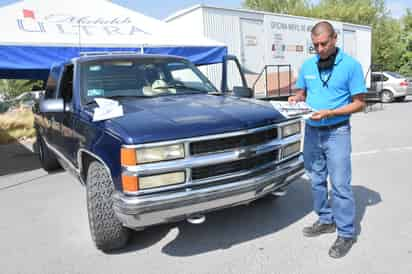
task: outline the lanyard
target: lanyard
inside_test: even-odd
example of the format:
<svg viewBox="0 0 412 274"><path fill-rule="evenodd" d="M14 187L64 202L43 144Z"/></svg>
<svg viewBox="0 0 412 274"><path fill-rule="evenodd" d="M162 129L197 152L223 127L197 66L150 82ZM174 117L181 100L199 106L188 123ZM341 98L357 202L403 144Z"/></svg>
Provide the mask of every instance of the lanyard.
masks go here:
<svg viewBox="0 0 412 274"><path fill-rule="evenodd" d="M322 86L328 88L328 82L331 78L335 65L335 60L339 50L340 49L336 49L336 52L328 58L327 63L330 63L327 65L323 65L324 68L321 69L319 64L320 60L318 62L317 67L319 75L319 77L322 83ZM321 70L324 70L329 68L331 67L329 74L325 80L322 76Z"/></svg>
<svg viewBox="0 0 412 274"><path fill-rule="evenodd" d="M322 86L328 88L328 82L330 79L332 75L334 68L335 65L333 65L331 70L328 75L326 79L323 79L321 72L321 70L320 70L318 66L318 69L319 77L322 83Z"/></svg>

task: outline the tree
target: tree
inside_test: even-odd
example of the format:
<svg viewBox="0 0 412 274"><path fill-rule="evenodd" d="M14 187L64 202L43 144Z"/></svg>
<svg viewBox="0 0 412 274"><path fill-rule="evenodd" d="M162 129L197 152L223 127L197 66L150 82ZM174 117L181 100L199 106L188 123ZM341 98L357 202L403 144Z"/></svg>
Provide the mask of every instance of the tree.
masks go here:
<svg viewBox="0 0 412 274"><path fill-rule="evenodd" d="M320 0L317 5L312 4L312 2L307 0L247 0L243 3L246 7L258 10L301 16L306 16L318 18L342 21L350 23L366 25L373 25L383 16L388 15L388 11L386 10L384 0Z"/></svg>
<svg viewBox="0 0 412 274"><path fill-rule="evenodd" d="M245 0L244 6L252 9L272 12L277 13L285 13L289 14L307 16L307 12L310 12L311 6L310 2L306 0L282 0L278 1L268 0Z"/></svg>
<svg viewBox="0 0 412 274"><path fill-rule="evenodd" d="M318 4L312 8L311 15L313 17L334 20L357 24L373 26L382 17L388 14L388 11L385 9L384 0L321 0Z"/></svg>
<svg viewBox="0 0 412 274"><path fill-rule="evenodd" d="M5 79L0 79L0 93L3 93L7 98L11 98L17 96L22 93L26 91L31 91L33 86L40 86L40 88L43 84L43 81L39 80L25 80Z"/></svg>
<svg viewBox="0 0 412 274"><path fill-rule="evenodd" d="M400 37L400 25L398 21L392 18L384 17L374 26L372 34L372 57L373 63L381 65L383 70L398 71L400 65L399 61L401 57L404 48L401 42Z"/></svg>
<svg viewBox="0 0 412 274"><path fill-rule="evenodd" d="M403 43L404 49L403 47L403 52L400 59L400 68L399 70L401 74L412 77L412 10L407 8L406 13L401 20L402 24L401 35L401 40Z"/></svg>

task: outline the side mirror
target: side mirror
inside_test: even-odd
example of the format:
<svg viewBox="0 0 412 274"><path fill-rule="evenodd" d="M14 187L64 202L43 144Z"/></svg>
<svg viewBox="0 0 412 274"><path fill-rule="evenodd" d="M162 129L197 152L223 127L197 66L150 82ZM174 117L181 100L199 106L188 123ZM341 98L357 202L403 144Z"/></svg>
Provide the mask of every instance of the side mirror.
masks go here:
<svg viewBox="0 0 412 274"><path fill-rule="evenodd" d="M40 99L39 108L41 113L56 113L63 112L65 111L65 107L64 100L62 99L46 99L42 98Z"/></svg>
<svg viewBox="0 0 412 274"><path fill-rule="evenodd" d="M237 97L246 98L252 98L254 94L252 89L248 87L239 86L235 86L234 88L233 86L233 95Z"/></svg>

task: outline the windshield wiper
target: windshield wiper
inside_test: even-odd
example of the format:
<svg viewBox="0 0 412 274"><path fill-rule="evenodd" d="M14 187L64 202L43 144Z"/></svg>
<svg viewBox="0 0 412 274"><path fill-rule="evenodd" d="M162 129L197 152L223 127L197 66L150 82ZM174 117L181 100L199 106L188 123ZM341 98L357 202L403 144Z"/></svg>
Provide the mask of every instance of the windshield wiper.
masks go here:
<svg viewBox="0 0 412 274"><path fill-rule="evenodd" d="M173 85L159 86L153 89L164 89L177 88L181 88L194 91L205 93L209 92L208 91L204 89L200 88L193 87L182 84L171 84Z"/></svg>
<svg viewBox="0 0 412 274"><path fill-rule="evenodd" d="M96 104L98 103L93 99L94 100L87 101L86 100L85 105L89 105Z"/></svg>
<svg viewBox="0 0 412 274"><path fill-rule="evenodd" d="M100 97L102 98L113 99L128 98L143 98L148 96L138 95L112 95L114 96L110 96Z"/></svg>

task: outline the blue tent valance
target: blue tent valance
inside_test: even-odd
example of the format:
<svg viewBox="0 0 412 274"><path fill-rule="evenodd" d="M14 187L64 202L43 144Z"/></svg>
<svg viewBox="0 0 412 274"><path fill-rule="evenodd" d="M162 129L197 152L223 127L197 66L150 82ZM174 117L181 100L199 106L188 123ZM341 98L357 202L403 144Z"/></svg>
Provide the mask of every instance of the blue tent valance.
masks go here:
<svg viewBox="0 0 412 274"><path fill-rule="evenodd" d="M81 48L77 47L49 47L27 46L0 46L0 78L3 79L7 78L12 79L47 79L49 70L52 64L63 62L75 57L79 56L81 52L130 51L141 53L141 48L108 48L86 47ZM227 47L149 47L143 49L144 53L149 54L160 54L181 56L188 59L197 65L211 64L221 62L223 58L227 53Z"/></svg>

